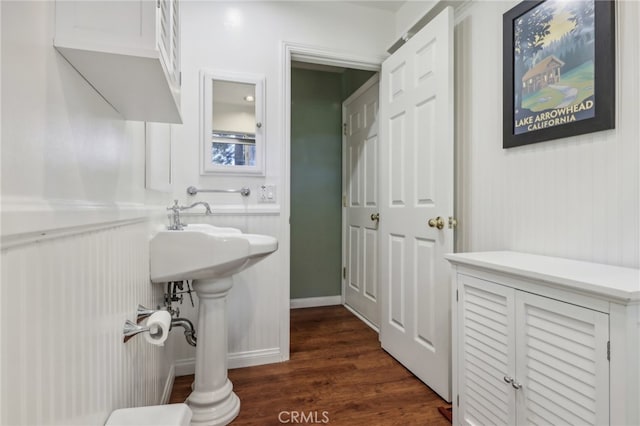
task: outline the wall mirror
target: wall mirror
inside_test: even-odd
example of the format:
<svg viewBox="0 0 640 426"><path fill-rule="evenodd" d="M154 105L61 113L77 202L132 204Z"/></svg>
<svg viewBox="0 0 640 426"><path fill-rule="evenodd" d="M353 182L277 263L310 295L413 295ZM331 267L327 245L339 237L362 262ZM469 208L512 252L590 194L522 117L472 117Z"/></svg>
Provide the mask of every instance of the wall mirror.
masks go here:
<svg viewBox="0 0 640 426"><path fill-rule="evenodd" d="M201 71L201 174L264 175L265 146L264 97L264 77L259 75L210 71Z"/></svg>

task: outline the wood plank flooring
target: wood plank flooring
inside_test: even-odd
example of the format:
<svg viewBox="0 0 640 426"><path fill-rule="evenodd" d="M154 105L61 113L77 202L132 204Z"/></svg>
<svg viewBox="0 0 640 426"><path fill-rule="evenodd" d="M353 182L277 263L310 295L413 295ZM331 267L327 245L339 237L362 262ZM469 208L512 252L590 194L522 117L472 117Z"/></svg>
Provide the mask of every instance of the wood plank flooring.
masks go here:
<svg viewBox="0 0 640 426"><path fill-rule="evenodd" d="M450 426L449 422L438 412L437 407L448 404L380 348L377 334L342 306L291 310L291 337L290 360L282 363L230 370L229 376L241 401L241 410L233 425L262 425L327 423L333 425L367 426L388 425L421 425ZM190 392L190 386L193 380L193 375L176 378L170 402L183 402Z"/></svg>

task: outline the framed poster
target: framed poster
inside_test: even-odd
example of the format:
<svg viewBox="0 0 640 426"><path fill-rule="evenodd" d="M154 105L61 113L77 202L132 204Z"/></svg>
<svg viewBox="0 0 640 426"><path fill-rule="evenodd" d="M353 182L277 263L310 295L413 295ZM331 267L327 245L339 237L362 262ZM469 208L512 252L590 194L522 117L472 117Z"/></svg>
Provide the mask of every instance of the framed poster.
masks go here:
<svg viewBox="0 0 640 426"><path fill-rule="evenodd" d="M507 148L608 129L615 128L615 5L613 0L542 0L544 1L523 1L503 15L503 148Z"/></svg>

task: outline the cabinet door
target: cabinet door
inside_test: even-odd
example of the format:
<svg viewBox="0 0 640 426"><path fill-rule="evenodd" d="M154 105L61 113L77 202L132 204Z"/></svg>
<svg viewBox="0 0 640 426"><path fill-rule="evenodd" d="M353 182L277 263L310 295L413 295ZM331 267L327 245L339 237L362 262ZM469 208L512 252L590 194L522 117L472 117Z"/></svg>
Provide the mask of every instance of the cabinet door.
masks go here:
<svg viewBox="0 0 640 426"><path fill-rule="evenodd" d="M602 425L609 424L609 365L607 357L607 345L609 333L608 315L600 312L528 293L516 291L516 383L523 385L517 392L517 424L545 424Z"/></svg>
<svg viewBox="0 0 640 426"><path fill-rule="evenodd" d="M179 0L159 0L158 3L158 48L166 69L169 78L174 86L180 87L180 27Z"/></svg>
<svg viewBox="0 0 640 426"><path fill-rule="evenodd" d="M515 369L514 289L463 275L458 275L459 290L458 313L458 392L460 400L456 423L462 425L514 425L516 420L515 407L515 393L511 384L504 379L514 377Z"/></svg>
<svg viewBox="0 0 640 426"><path fill-rule="evenodd" d="M90 1L76 0L74 1L56 1L55 8L56 20L54 45L59 46L115 53L130 54L134 52L146 52L155 48L155 2L143 0L119 1Z"/></svg>

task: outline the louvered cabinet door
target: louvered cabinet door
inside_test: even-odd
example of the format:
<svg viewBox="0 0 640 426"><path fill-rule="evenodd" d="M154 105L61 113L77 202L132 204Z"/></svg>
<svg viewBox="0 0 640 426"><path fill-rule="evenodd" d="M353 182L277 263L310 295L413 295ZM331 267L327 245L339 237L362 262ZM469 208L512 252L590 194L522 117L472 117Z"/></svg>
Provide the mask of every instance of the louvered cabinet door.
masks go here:
<svg viewBox="0 0 640 426"><path fill-rule="evenodd" d="M515 332L514 309L515 289L459 274L458 329L458 392L459 398L458 419L453 420L459 425L514 425L516 420L515 407L515 393L511 384L504 379L511 378L515 375Z"/></svg>
<svg viewBox="0 0 640 426"><path fill-rule="evenodd" d="M157 4L158 10L158 34L157 41L159 50L171 83L178 87L180 86L180 27L179 0L159 0Z"/></svg>
<svg viewBox="0 0 640 426"><path fill-rule="evenodd" d="M609 339L609 315L604 313L524 292L516 291L516 384L523 386L516 392L518 425L530 424L603 425L609 424L609 366L607 351L607 343Z"/></svg>

